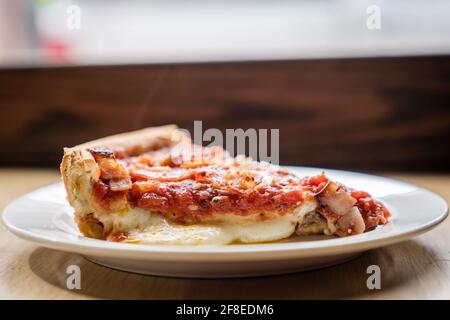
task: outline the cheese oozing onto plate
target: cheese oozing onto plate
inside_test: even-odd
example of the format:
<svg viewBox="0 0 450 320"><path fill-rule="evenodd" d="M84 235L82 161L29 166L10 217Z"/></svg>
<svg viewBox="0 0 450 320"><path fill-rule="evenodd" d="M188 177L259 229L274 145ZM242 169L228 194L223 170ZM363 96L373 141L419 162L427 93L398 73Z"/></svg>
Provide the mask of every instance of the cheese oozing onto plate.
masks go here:
<svg viewBox="0 0 450 320"><path fill-rule="evenodd" d="M126 238L122 241L128 243L133 243L167 245L224 245L234 243L250 243L267 242L279 240L289 237L295 233L297 226L302 220L305 215L315 210L316 206L315 201L308 201L299 206L293 213L284 215L270 220L254 221L246 219L230 214L226 220L219 222L207 222L199 224L187 225L174 223L158 213L153 213L137 208L133 208L123 213L114 213L112 217L114 231L126 232Z"/></svg>

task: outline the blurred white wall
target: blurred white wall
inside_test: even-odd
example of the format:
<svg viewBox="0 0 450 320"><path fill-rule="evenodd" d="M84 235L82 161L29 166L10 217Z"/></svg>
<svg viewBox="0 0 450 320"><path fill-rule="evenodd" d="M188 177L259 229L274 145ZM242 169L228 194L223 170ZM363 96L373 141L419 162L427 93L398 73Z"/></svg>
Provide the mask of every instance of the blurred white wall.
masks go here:
<svg viewBox="0 0 450 320"><path fill-rule="evenodd" d="M450 54L450 0L376 0L280 1L275 0L255 1L142 1L54 0L38 1L23 1L33 7L33 30L28 31L35 36L36 44L30 49L26 43L19 49L12 38L1 45L0 64L17 60L17 64L38 61L45 63L78 63L83 64L200 61L279 59L328 57L386 56L436 54ZM380 29L369 29L366 24L371 15L367 10L374 3L380 10ZM68 19L73 19L74 11L67 8L75 6L80 9L80 28L68 28ZM21 24L26 24L30 17L25 15ZM6 21L7 26L18 22ZM15 54L26 50L29 54ZM6 0L0 0L1 9Z"/></svg>

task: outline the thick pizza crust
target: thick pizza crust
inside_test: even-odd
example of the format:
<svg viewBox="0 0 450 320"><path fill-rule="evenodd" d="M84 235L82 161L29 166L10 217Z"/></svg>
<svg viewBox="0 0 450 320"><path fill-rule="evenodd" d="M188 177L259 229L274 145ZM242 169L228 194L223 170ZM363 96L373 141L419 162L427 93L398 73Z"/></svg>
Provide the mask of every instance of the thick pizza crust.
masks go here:
<svg viewBox="0 0 450 320"><path fill-rule="evenodd" d="M178 129L176 125L165 126L148 128L136 131L115 135L92 141L70 148L64 148L64 154L60 168L69 203L75 210L75 220L83 234L89 237L98 238L103 238L103 228L109 228L98 221L97 215L108 213L94 201L93 194L93 186L99 180L100 174L100 169L91 153L87 150L94 148L101 148L124 151L128 156L135 156L147 151L171 146L182 141L189 141L188 136ZM127 208L127 199L125 198L114 202L114 207L110 210L119 211Z"/></svg>

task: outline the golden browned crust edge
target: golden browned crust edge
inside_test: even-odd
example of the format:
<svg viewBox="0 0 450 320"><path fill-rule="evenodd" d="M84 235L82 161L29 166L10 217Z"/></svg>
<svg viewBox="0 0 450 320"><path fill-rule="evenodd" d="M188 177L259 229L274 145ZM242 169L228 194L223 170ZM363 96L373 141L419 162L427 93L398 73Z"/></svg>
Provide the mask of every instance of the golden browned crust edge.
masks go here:
<svg viewBox="0 0 450 320"><path fill-rule="evenodd" d="M166 126L154 127L150 127L135 131L127 132L109 136L84 143L71 148L65 148L64 151L81 150L85 150L91 148L102 147L114 149L122 149L129 155L137 155L148 150L157 149L161 147L171 145L175 142L179 142L181 140L190 140L176 125L164 125Z"/></svg>
<svg viewBox="0 0 450 320"><path fill-rule="evenodd" d="M183 132L179 131L177 125L169 125L158 127L152 127L136 131L119 134L95 140L70 148L64 148L64 153L60 168L62 178L66 191L68 201L75 211L75 220L83 234L89 237L98 238L103 238L103 233L99 225L94 223L100 214L105 213L105 210L98 206L94 200L93 195L93 185L99 180L100 174L100 170L88 149L93 148L105 148L116 149L120 148L130 155L137 155L146 151L172 145L183 140L188 142L189 138ZM127 205L125 200L123 206ZM116 210L121 208L113 208ZM104 226L108 228L111 226Z"/></svg>

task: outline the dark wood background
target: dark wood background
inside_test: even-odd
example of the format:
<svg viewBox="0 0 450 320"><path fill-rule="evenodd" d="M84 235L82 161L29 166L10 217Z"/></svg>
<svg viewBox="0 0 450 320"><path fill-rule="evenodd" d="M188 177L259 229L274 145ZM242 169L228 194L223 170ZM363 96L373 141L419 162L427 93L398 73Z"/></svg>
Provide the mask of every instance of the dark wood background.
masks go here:
<svg viewBox="0 0 450 320"><path fill-rule="evenodd" d="M70 146L98 137L148 126L174 123L192 130L194 120L203 120L204 128L280 128L280 162L284 164L345 168L359 170L450 171L450 57L410 57L406 58L378 58L226 63L38 68L0 70L0 166L55 166L59 162L63 146Z"/></svg>

